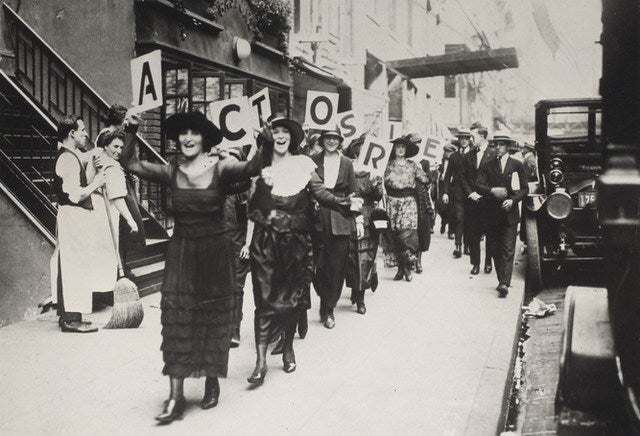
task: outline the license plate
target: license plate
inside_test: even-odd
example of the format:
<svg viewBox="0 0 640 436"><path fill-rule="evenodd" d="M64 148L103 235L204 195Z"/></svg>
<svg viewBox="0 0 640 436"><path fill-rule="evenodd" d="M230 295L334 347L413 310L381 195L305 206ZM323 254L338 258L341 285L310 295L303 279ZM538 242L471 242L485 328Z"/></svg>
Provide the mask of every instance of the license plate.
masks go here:
<svg viewBox="0 0 640 436"><path fill-rule="evenodd" d="M579 193L578 194L578 206L582 208L586 207L588 205L595 204L596 200L596 192L581 192Z"/></svg>

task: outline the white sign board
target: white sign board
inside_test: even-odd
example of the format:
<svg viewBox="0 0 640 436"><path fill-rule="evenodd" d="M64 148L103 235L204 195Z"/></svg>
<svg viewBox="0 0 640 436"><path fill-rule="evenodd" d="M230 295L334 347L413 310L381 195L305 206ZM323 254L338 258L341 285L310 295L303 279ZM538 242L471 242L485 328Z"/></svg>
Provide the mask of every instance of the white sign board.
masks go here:
<svg viewBox="0 0 640 436"><path fill-rule="evenodd" d="M344 136L343 148L347 147L353 139L355 139L362 134L363 122L362 118L352 110L338 113L339 125L343 138Z"/></svg>
<svg viewBox="0 0 640 436"><path fill-rule="evenodd" d="M268 88L263 88L263 89L249 98L250 105L255 115L257 121L257 125L260 126L262 125L261 119L263 120L267 120L271 117L272 113L270 98Z"/></svg>
<svg viewBox="0 0 640 436"><path fill-rule="evenodd" d="M133 98L131 112L137 113L158 107L163 106L162 83L161 50L156 50L147 54L135 58L130 61L131 69L132 91Z"/></svg>
<svg viewBox="0 0 640 436"><path fill-rule="evenodd" d="M388 136L389 140L392 140L402 135L402 122L400 121L389 121L388 126L389 131L389 135Z"/></svg>
<svg viewBox="0 0 640 436"><path fill-rule="evenodd" d="M367 135L363 144L358 158L357 163L366 167L370 170L371 174L383 177L392 150L393 144L380 141L376 138Z"/></svg>
<svg viewBox="0 0 640 436"><path fill-rule="evenodd" d="M424 136L420 144L418 154L410 159L418 162L424 159L428 160L432 163L438 163L441 159L443 155L444 150L444 146L447 141L445 139L432 136Z"/></svg>
<svg viewBox="0 0 640 436"><path fill-rule="evenodd" d="M313 91L309 90L307 93L305 116L305 122L311 129L326 130L331 130L335 129L337 122L336 115L337 115L339 95L336 93Z"/></svg>
<svg viewBox="0 0 640 436"><path fill-rule="evenodd" d="M230 99L212 102L209 106L210 114L212 122L222 131L223 139L219 146L222 148L243 146L251 144L255 147L255 138L253 133L254 128L260 128L252 108L247 97L243 96Z"/></svg>

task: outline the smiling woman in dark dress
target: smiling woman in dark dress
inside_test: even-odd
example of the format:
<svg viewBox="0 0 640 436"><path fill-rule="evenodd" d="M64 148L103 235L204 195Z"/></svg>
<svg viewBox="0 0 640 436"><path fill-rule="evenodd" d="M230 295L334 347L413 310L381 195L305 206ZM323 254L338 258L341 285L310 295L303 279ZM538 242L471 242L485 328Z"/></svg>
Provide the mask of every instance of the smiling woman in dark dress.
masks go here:
<svg viewBox="0 0 640 436"><path fill-rule="evenodd" d="M310 284L313 277L313 264L311 238L313 223L311 213L311 198L315 199L322 205L338 211L348 216L350 207L356 210L362 205L360 200L332 195L315 172L316 165L308 156L296 155L304 135L301 126L293 120L280 117L273 120L264 141L263 149L265 160L269 166L265 168L256 183L256 189L249 203L251 219L256 223L250 248L253 291L256 308L254 321L257 357L255 368L247 382L261 385L267 372L266 355L268 345L284 335L283 370L289 374L297 368L293 346L293 338L297 320L310 308Z"/></svg>
<svg viewBox="0 0 640 436"><path fill-rule="evenodd" d="M133 133L136 126L130 122L121 161L126 169L142 178L157 181L169 187L169 207L175 219L175 227L168 248L161 292L162 349L164 362L163 374L170 376L170 399L165 402L162 413L155 417L160 423L168 423L181 416L185 405L183 386L185 377L206 377L202 408L207 409L217 405L220 389L217 377L226 377L233 320L235 277L235 262L232 245L226 236L223 218L224 188L230 184L258 174L262 164L260 151L248 162L240 162L234 159L217 160L206 153L221 140L220 131L199 111L172 115L165 121L166 135L177 143L181 154L180 164L161 165L139 160Z"/></svg>

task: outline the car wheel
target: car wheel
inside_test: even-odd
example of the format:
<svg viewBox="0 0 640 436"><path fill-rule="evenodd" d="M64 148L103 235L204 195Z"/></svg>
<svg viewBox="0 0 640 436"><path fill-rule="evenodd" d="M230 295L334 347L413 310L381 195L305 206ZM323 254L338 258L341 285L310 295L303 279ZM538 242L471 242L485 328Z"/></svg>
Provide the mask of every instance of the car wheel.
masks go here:
<svg viewBox="0 0 640 436"><path fill-rule="evenodd" d="M537 219L533 213L525 210L525 225L527 248L527 265L525 279L525 288L528 294L532 295L536 295L541 292L543 288L541 256L542 248L539 241Z"/></svg>

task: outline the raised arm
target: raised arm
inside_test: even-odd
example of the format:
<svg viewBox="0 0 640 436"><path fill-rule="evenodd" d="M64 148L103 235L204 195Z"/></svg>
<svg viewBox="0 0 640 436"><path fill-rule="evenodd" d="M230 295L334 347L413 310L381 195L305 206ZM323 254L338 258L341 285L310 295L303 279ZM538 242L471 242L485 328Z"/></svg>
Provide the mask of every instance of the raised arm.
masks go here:
<svg viewBox="0 0 640 436"><path fill-rule="evenodd" d="M262 150L260 149L255 152L249 161L239 161L235 159L226 159L219 161L221 177L225 183L229 183L238 181L247 180L259 174L262 168L263 161L262 160Z"/></svg>
<svg viewBox="0 0 640 436"><path fill-rule="evenodd" d="M120 161L121 165L128 171L144 179L162 183L169 184L171 176L171 168L168 164L153 163L139 160L139 152L137 142L137 138L135 134L137 126L130 125L125 128L126 133L124 141L124 145Z"/></svg>

